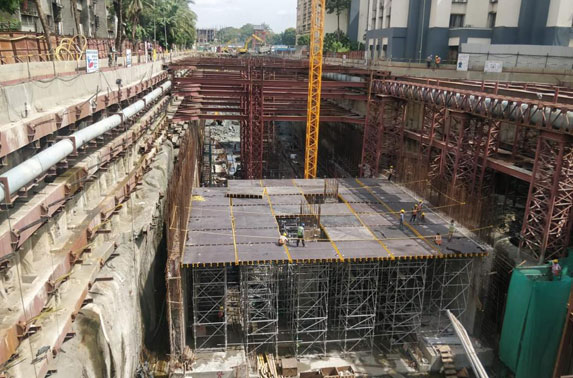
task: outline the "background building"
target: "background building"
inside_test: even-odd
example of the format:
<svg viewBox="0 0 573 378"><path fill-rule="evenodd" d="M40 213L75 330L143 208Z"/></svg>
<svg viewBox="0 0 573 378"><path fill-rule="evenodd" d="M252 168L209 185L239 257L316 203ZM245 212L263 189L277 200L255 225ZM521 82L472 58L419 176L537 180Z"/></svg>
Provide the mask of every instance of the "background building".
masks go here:
<svg viewBox="0 0 573 378"><path fill-rule="evenodd" d="M365 42L366 33L368 24L368 12L369 0L352 0L349 12L348 21L348 36L351 41L363 43Z"/></svg>
<svg viewBox="0 0 573 378"><path fill-rule="evenodd" d="M206 29L197 29L197 43L210 43L214 41L217 31L217 30L213 28L210 28Z"/></svg>
<svg viewBox="0 0 573 378"><path fill-rule="evenodd" d="M297 21L296 28L297 38L304 35L308 35L310 33L311 21L311 0L297 0ZM340 20L335 13L330 14L326 12L325 19L325 28L324 26L325 33L331 33L336 32L339 22L340 26L340 30L344 33L348 31L349 13L347 10L340 13Z"/></svg>
<svg viewBox="0 0 573 378"><path fill-rule="evenodd" d="M86 37L101 38L115 37L116 22L116 18L107 13L106 0L78 0L76 10L80 25L81 31ZM52 33L60 35L72 35L79 34L75 26L70 0L54 0L52 1L42 0L42 6ZM12 17L20 21L20 31L39 32L43 31L36 6L33 1L22 2L19 12Z"/></svg>
<svg viewBox="0 0 573 378"><path fill-rule="evenodd" d="M372 58L385 57L397 60L424 60L428 54L437 54L446 59L455 60L461 44L496 44L572 46L573 0L453 0L449 1L437 0L368 0L367 31L366 35L367 45Z"/></svg>

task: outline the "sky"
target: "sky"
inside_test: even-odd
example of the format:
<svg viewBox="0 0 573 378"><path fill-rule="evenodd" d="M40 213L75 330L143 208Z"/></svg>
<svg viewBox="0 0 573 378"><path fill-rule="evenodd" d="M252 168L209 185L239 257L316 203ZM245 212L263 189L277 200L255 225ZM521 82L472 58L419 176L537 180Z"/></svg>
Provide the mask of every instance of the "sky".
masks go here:
<svg viewBox="0 0 573 378"><path fill-rule="evenodd" d="M196 13L198 18L197 23L197 28L208 28L215 27L220 28L230 26L239 27L247 23L255 24L268 23L274 32L280 32L287 28L296 26L296 6L297 0L194 0L194 4L190 4L191 9Z"/></svg>

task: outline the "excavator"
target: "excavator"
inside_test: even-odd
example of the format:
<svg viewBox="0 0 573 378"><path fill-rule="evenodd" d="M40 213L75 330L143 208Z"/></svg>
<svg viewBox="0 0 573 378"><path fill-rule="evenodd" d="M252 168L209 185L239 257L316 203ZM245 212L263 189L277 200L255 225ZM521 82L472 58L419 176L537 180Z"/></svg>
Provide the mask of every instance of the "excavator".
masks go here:
<svg viewBox="0 0 573 378"><path fill-rule="evenodd" d="M245 44L243 48L240 48L237 50L239 54L246 54L248 51L249 44L254 40L252 39L256 40L261 43L265 43L263 42L265 41L253 33L245 42Z"/></svg>

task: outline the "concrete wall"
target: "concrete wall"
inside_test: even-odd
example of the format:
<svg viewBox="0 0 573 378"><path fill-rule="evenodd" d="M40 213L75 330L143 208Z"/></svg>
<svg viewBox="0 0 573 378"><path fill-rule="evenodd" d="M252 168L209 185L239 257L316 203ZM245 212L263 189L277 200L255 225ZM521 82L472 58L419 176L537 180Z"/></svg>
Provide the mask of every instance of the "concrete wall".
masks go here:
<svg viewBox="0 0 573 378"><path fill-rule="evenodd" d="M470 54L469 67L475 69L483 68L486 60L503 62L504 68L512 67L534 69L573 69L573 49L568 47L556 46L511 45L464 44L461 47L461 52Z"/></svg>

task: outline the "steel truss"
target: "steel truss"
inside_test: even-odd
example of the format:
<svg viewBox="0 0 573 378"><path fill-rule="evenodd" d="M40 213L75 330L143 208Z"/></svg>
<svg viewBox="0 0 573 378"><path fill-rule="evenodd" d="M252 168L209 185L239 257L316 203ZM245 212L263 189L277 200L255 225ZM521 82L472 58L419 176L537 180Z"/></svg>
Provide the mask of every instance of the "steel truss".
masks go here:
<svg viewBox="0 0 573 378"><path fill-rule="evenodd" d="M364 124L362 153L360 175L362 176L367 175L376 176L380 170L380 163L384 167L388 167L394 165L401 161L406 111L406 101L386 96L381 99L371 100L368 103L368 115Z"/></svg>
<svg viewBox="0 0 573 378"><path fill-rule="evenodd" d="M256 354L266 348L272 347L271 351L278 355L278 349L277 345L278 337L278 269L276 265L270 264L260 264L258 265L251 265L241 266L241 294L243 310L243 326L246 350L250 354Z"/></svg>
<svg viewBox="0 0 573 378"><path fill-rule="evenodd" d="M444 310L449 310L458 318L466 311L473 267L473 259L455 258L445 258L443 259L435 259L430 262L427 292L427 301L424 313L430 316L430 325L429 329L432 334L437 335L444 334L450 326L450 321Z"/></svg>
<svg viewBox="0 0 573 378"><path fill-rule="evenodd" d="M432 153L432 144L435 138L442 139L442 135L444 128L446 108L429 104L424 104L422 125L420 134L419 145L419 158L421 162L421 167L430 170L430 163L434 160L435 154ZM431 178L436 176L440 173L436 171L429 171L429 177Z"/></svg>
<svg viewBox="0 0 573 378"><path fill-rule="evenodd" d="M387 350L391 350L395 347L416 340L420 330L426 284L427 260L411 260L409 261L389 261L381 263L380 280L378 299L378 313L376 327L376 336L382 337L382 344Z"/></svg>
<svg viewBox="0 0 573 378"><path fill-rule="evenodd" d="M500 125L500 121L486 119L455 111L447 111L443 137L444 145L440 154L430 163L430 177L435 178L439 177L449 184L449 191L453 193L460 188L465 189L467 193L481 197L490 193L492 182L492 171L487 168L487 158L496 151ZM431 143L436 136L435 119L427 120L425 115L420 149L429 160L431 153ZM440 114L436 111L429 110L430 116L440 119ZM429 129L430 137L425 137L425 129ZM426 125L431 122L430 126Z"/></svg>
<svg viewBox="0 0 573 378"><path fill-rule="evenodd" d="M295 343L295 352L296 356L315 354L326 355L326 350L328 323L328 308L329 274L330 268L328 264L295 264L289 266L289 272L292 307L292 319L291 323L293 339Z"/></svg>
<svg viewBox="0 0 573 378"><path fill-rule="evenodd" d="M573 149L571 139L564 135L556 135L543 132L538 139L536 156L523 224L522 232L523 242L526 248L541 262L546 258L550 258L561 255L569 244L572 223L570 219L573 206Z"/></svg>
<svg viewBox="0 0 573 378"><path fill-rule="evenodd" d="M193 269L193 332L196 350L210 350L217 349L226 350L227 346L227 278L227 271L226 267L202 267Z"/></svg>
<svg viewBox="0 0 573 378"><path fill-rule="evenodd" d="M380 266L379 262L367 262L365 263L342 263L335 266L333 274L335 274L333 293L334 297L332 302L334 315L332 321L335 332L339 341L342 352L346 353L356 351L373 350L375 325L376 325L378 282Z"/></svg>

